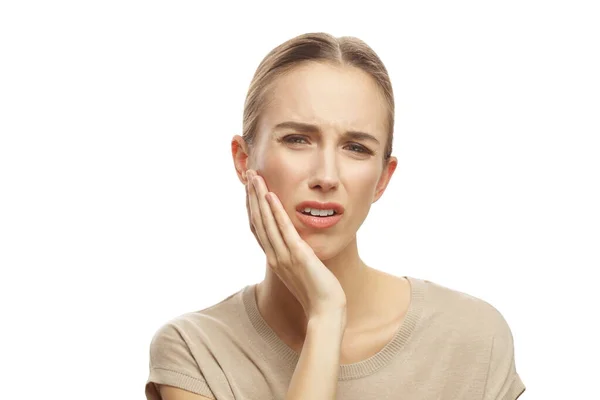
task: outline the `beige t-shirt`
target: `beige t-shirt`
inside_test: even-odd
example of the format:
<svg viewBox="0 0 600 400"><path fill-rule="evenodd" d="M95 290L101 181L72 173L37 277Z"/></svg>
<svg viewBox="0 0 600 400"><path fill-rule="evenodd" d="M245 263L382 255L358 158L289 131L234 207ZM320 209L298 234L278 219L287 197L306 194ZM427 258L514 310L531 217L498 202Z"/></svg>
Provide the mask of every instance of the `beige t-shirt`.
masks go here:
<svg viewBox="0 0 600 400"><path fill-rule="evenodd" d="M431 282L407 276L411 286L411 300L403 322L393 338L384 348L372 357L357 363L340 365L337 398L345 400L424 399L497 400L515 400L526 389L516 370L512 332L500 312L485 301ZM153 382L173 386L217 400L241 399L256 400L284 399L300 355L284 343L265 322L258 310L255 295L255 285L249 285L209 308L184 314L167 322L153 336L150 346L150 370L145 389L146 399L151 400L161 399Z"/></svg>

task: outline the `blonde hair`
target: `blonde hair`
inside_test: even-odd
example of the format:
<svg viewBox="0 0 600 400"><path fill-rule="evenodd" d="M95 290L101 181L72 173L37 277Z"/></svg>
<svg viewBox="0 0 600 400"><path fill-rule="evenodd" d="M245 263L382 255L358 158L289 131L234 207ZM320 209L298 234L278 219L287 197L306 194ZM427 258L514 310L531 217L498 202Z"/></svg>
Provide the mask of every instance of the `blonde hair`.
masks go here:
<svg viewBox="0 0 600 400"><path fill-rule="evenodd" d="M243 124L243 137L251 150L256 138L258 122L261 114L268 102L272 87L277 78L287 73L295 67L306 62L327 62L340 66L355 66L372 76L381 90L387 106L387 123L386 128L388 135L383 157L384 165L389 160L392 150L394 119L394 98L391 82L386 68L375 52L364 42L357 38L348 36L336 37L322 32L302 34L283 43L271 50L260 63L251 81L244 105Z"/></svg>

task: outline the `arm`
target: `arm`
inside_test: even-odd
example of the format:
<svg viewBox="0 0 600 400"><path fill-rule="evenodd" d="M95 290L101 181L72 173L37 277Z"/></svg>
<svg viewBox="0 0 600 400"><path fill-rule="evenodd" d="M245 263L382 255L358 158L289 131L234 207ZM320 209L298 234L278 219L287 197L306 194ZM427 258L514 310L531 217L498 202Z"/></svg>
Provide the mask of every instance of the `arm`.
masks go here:
<svg viewBox="0 0 600 400"><path fill-rule="evenodd" d="M341 345L346 321L344 309L312 317L308 322L306 335L301 354L285 398L287 400L309 399L314 400L332 400L336 398L336 394L339 371L339 361ZM182 389L167 385L156 385L162 400L213 400L207 397L201 396Z"/></svg>
<svg viewBox="0 0 600 400"><path fill-rule="evenodd" d="M341 344L346 324L346 295L338 279L322 262L308 243L302 239L276 194L268 191L265 180L252 169L245 172L248 179L247 190L247 206L250 220L257 238L266 254L268 267L278 276L302 306L308 321L302 351L286 395L286 400L334 400L336 395Z"/></svg>
<svg viewBox="0 0 600 400"><path fill-rule="evenodd" d="M320 314L310 318L307 326L307 330L300 358L298 362L285 398L287 400L309 399L314 400L332 400L336 398L336 394L339 371L339 362L341 346L346 320L346 308ZM161 384L154 384L161 400L213 400L211 399L173 386Z"/></svg>
<svg viewBox="0 0 600 400"><path fill-rule="evenodd" d="M346 322L345 309L335 311L322 314L309 319L306 335L301 354L293 376L285 400L291 400L309 399L314 400L332 400L336 398L339 370L340 350Z"/></svg>

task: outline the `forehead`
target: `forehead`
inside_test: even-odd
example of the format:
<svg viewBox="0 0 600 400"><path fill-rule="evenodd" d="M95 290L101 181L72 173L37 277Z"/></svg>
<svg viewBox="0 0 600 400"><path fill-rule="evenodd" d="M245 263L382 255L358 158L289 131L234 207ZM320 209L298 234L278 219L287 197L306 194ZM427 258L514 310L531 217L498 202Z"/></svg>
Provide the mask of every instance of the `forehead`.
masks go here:
<svg viewBox="0 0 600 400"><path fill-rule="evenodd" d="M385 128L387 117L385 99L373 78L358 68L350 66L339 66L310 62L296 67L284 75L276 79L272 86L267 105L262 116L262 128L269 131L280 122L289 121L304 122L318 125L324 130L333 130L341 132L351 130L367 132L382 139L386 136Z"/></svg>

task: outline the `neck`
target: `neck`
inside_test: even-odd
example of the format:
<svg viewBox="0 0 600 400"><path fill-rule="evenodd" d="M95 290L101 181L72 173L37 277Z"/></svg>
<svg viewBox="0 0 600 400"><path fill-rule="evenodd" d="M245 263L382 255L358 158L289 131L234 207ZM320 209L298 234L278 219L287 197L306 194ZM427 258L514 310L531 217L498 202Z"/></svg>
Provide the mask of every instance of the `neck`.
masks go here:
<svg viewBox="0 0 600 400"><path fill-rule="evenodd" d="M356 235L348 246L336 256L322 263L336 276L346 295L347 331L351 331L355 326L359 326L364 319L369 318L371 304L367 301L368 295L373 292L368 288L374 288L374 276L375 270L365 264L358 255L356 240ZM305 337L308 318L299 302L267 264L266 268L265 279L257 285L256 299L259 311L268 324L293 340L301 340Z"/></svg>

